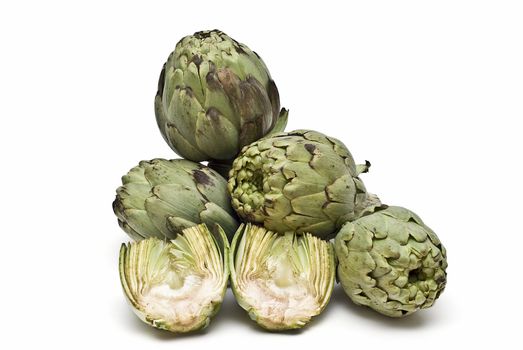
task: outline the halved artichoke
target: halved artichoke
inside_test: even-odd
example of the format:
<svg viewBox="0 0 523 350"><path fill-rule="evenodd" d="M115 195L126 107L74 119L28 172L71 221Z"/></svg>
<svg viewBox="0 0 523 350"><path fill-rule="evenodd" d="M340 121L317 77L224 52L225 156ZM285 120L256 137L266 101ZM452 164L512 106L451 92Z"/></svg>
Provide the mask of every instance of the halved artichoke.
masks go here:
<svg viewBox="0 0 523 350"><path fill-rule="evenodd" d="M120 252L119 267L121 281L126 297L141 320L154 327L177 333L184 333L205 328L210 322L211 317L217 313L225 295L229 273L227 258L229 254L229 245L224 232L219 225L215 225L212 233L205 224L201 224L184 230L172 240L168 241L151 238L122 245Z"/></svg>
<svg viewBox="0 0 523 350"><path fill-rule="evenodd" d="M250 317L262 327L269 330L283 330L301 328L325 308L330 298L334 286L335 270L334 250L331 244L309 234L297 234L291 233L279 234L251 224L240 226L233 240L229 260L231 275L231 286L239 305L247 311Z"/></svg>

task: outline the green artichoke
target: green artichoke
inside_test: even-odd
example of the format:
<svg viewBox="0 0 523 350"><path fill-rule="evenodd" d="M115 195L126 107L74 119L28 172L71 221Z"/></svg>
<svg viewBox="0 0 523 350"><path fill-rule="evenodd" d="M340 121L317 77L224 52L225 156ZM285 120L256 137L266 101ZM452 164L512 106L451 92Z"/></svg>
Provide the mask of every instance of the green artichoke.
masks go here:
<svg viewBox="0 0 523 350"><path fill-rule="evenodd" d="M250 224L242 224L233 239L229 261L231 276L231 287L240 306L248 311L250 317L262 327L269 330L283 330L301 328L324 309L329 301L334 286L335 270L334 250L331 243L322 240L309 234L295 234L289 232L281 235Z"/></svg>
<svg viewBox="0 0 523 350"><path fill-rule="evenodd" d="M404 208L391 206L345 224L337 235L335 241L335 248L338 261L338 277L346 293L356 304L368 306L385 315L393 317L400 317L431 306L443 291L446 283L446 251L433 231L414 213Z"/></svg>
<svg viewBox="0 0 523 350"><path fill-rule="evenodd" d="M230 162L239 152L242 147L272 132L284 131L287 119L287 111L283 109L279 111L280 106L278 90L261 58L247 47L218 30L200 32L185 37L178 43L165 64L160 75L155 103L156 120L164 139L175 152L184 158L194 161L215 161Z"/></svg>
<svg viewBox="0 0 523 350"><path fill-rule="evenodd" d="M329 239L346 221L355 219L370 205L376 205L377 197L367 194L365 187L357 175L366 171L370 164L356 166L350 152L340 141L314 131L299 130L291 132L277 134L260 140L245 147L233 163L229 178L228 187L232 197L232 205L240 217L250 222L263 224L267 229L281 233L289 231L301 233L308 232L319 237Z"/></svg>
<svg viewBox="0 0 523 350"><path fill-rule="evenodd" d="M202 223L210 225L217 223L232 237L238 226L235 213L230 204L230 197L227 191L227 182L213 170L200 164L185 160L176 160L154 159L150 161L141 161L138 166L131 169L122 179L123 186L117 188L117 196L112 206L121 228L133 238L137 240L150 237L165 238L174 238L177 232L189 227Z"/></svg>
<svg viewBox="0 0 523 350"><path fill-rule="evenodd" d="M228 265L229 245L224 233L219 226L213 227L217 240L204 224L183 230L174 240L168 241L151 238L121 246L119 264L121 283L126 296L136 314L145 322L154 327L178 333L190 332L204 328L209 324L211 317L217 313L225 295L229 273Z"/></svg>

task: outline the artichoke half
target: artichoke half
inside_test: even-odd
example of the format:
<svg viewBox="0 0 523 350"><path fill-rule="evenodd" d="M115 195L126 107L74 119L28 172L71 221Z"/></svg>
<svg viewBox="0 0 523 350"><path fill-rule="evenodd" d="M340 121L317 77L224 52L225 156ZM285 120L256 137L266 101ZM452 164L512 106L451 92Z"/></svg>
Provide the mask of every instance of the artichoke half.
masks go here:
<svg viewBox="0 0 523 350"><path fill-rule="evenodd" d="M194 331L204 328L209 324L211 317L218 312L226 291L229 271L226 261L229 253L229 244L222 229L216 225L214 234L218 236L218 241L204 224L183 230L172 240L168 241L152 238L121 245L119 264L120 278L124 292L133 309L140 319L153 327L179 333Z"/></svg>
<svg viewBox="0 0 523 350"><path fill-rule="evenodd" d="M445 249L436 235L416 214L404 208L391 206L345 224L337 235L335 241L335 248L338 261L338 277L346 293L356 304L368 306L382 314L393 317L400 317L431 306L443 291L445 287L447 262Z"/></svg>
<svg viewBox="0 0 523 350"><path fill-rule="evenodd" d="M200 164L185 160L176 160L154 159L149 161L142 161L121 178L123 185L117 189L117 195L113 205L113 209L123 230L128 233L130 237L137 240L150 237L156 237L162 239L175 237L177 233L184 229L201 223L205 223L211 226L215 223L219 224L231 238L238 226L235 213L230 204L230 197L227 190L227 183L220 175L213 170Z"/></svg>
<svg viewBox="0 0 523 350"><path fill-rule="evenodd" d="M339 141L315 131L298 130L291 132L278 134L265 138L246 146L234 161L230 174L228 185L232 198L232 205L240 217L250 222L263 224L267 229L281 233L289 231L301 233L307 232L325 239L331 238L346 221L355 219L371 204L376 205L377 197L367 194L365 187L358 175L368 169L371 163L357 166L347 148Z"/></svg>
<svg viewBox="0 0 523 350"><path fill-rule="evenodd" d="M247 311L250 317L262 327L269 330L283 330L301 328L325 308L329 300L334 286L335 268L334 251L331 244L309 234L302 235L289 233L281 235L251 224L240 226L233 240L229 260L231 275L231 286L239 305Z"/></svg>
<svg viewBox="0 0 523 350"><path fill-rule="evenodd" d="M277 88L261 58L247 47L218 30L197 32L180 40L166 62L160 75L157 94L155 98L155 111L157 123L164 138L171 148L182 157L194 161L213 161L213 164L232 161L242 147L270 133L283 131L287 121L287 110L280 110L279 96Z"/></svg>

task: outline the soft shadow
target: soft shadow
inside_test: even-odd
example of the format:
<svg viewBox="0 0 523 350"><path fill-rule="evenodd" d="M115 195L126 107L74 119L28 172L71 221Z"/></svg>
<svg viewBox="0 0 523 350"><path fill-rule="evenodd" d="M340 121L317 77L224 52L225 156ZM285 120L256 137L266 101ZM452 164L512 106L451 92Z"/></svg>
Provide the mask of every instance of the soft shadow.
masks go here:
<svg viewBox="0 0 523 350"><path fill-rule="evenodd" d="M357 305L351 301L349 297L345 293L341 285L337 285L331 298L329 308L345 308L349 312L367 320L375 323L383 327L389 328L410 329L415 329L428 326L432 324L437 323L438 319L434 317L435 315L428 310L420 310L410 315L400 318L395 318L386 316L379 313L366 306Z"/></svg>
<svg viewBox="0 0 523 350"><path fill-rule="evenodd" d="M228 288L223 302L219 311L217 315L212 319L210 324L208 328L210 332L211 331L215 331L220 328L225 328L230 327L231 324L240 324L244 326L253 330L259 330L255 322L251 320L246 311L238 305L230 288Z"/></svg>

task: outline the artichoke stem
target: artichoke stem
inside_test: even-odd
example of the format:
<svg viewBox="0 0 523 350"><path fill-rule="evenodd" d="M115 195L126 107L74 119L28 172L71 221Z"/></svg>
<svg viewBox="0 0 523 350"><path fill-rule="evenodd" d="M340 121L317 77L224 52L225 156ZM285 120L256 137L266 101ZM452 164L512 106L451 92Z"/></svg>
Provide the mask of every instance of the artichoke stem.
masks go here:
<svg viewBox="0 0 523 350"><path fill-rule="evenodd" d="M367 160L365 160L365 164L359 164L356 166L357 174L358 175L362 173L366 173L368 172L371 165L371 163Z"/></svg>

